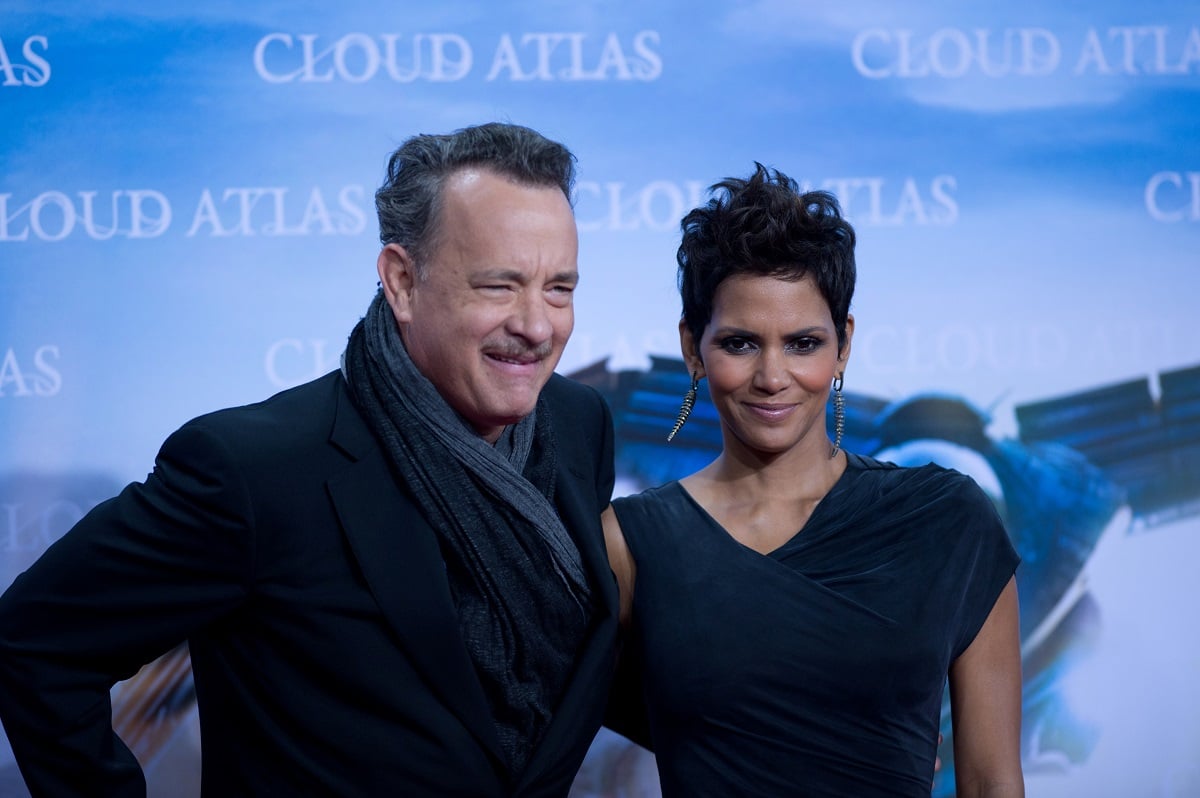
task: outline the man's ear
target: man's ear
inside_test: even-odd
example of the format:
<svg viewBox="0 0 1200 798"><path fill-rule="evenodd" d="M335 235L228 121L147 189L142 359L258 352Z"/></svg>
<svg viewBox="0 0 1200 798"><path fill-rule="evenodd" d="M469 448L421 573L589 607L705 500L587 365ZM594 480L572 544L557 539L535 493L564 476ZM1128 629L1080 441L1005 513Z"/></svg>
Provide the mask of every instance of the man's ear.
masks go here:
<svg viewBox="0 0 1200 798"><path fill-rule="evenodd" d="M418 279L416 273L416 265L406 249L398 244L391 243L384 246L377 259L377 269L381 285L388 303L398 323L406 323L412 320L413 291Z"/></svg>
<svg viewBox="0 0 1200 798"><path fill-rule="evenodd" d="M689 373L698 379L706 376L704 365L699 353L699 342L695 340L686 322L682 319L679 323L679 331L682 356Z"/></svg>

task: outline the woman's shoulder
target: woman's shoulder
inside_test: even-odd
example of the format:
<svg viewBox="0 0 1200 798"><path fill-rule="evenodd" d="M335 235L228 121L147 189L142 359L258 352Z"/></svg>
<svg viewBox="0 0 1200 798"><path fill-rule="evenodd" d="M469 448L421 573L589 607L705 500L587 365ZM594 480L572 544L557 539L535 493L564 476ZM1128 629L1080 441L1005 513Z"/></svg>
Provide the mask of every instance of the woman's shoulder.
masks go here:
<svg viewBox="0 0 1200 798"><path fill-rule="evenodd" d="M950 490L964 490L972 494L979 489L974 479L959 471L931 462L915 465L899 465L893 462L876 459L871 456L847 452L848 468L898 483L922 483Z"/></svg>
<svg viewBox="0 0 1200 798"><path fill-rule="evenodd" d="M612 505L619 516L622 512L650 512L656 508L669 507L686 500L678 480L674 480L614 499Z"/></svg>
<svg viewBox="0 0 1200 798"><path fill-rule="evenodd" d="M995 502L973 477L956 470L932 462L916 465L901 465L863 455L848 453L848 470L852 469L857 488L882 501L887 506L897 511L897 503L905 507L922 507L943 517L995 521L996 509Z"/></svg>

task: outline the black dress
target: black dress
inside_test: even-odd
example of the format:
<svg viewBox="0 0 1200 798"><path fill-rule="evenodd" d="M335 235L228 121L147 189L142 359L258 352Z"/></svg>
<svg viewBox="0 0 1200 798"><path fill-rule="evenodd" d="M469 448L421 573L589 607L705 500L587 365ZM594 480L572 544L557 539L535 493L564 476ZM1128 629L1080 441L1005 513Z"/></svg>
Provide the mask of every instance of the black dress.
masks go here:
<svg viewBox="0 0 1200 798"><path fill-rule="evenodd" d="M643 681L648 720L665 797L788 796L929 796L947 669L975 637L1019 561L992 502L969 477L934 465L906 469L849 454L847 468L798 534L767 556L736 542L676 481L612 503L636 564L631 655Z"/></svg>

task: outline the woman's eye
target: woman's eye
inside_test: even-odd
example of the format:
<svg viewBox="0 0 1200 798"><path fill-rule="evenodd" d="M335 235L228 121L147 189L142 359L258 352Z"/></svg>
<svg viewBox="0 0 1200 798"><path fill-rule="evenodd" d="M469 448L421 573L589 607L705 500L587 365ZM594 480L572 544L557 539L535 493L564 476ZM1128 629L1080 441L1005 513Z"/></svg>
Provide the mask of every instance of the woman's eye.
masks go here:
<svg viewBox="0 0 1200 798"><path fill-rule="evenodd" d="M790 346L794 351L798 351L802 353L806 353L814 351L822 344L819 339L806 337L793 341Z"/></svg>
<svg viewBox="0 0 1200 798"><path fill-rule="evenodd" d="M722 347L725 351L736 354L748 352L753 349L753 345L745 339L739 338L729 338L722 341Z"/></svg>

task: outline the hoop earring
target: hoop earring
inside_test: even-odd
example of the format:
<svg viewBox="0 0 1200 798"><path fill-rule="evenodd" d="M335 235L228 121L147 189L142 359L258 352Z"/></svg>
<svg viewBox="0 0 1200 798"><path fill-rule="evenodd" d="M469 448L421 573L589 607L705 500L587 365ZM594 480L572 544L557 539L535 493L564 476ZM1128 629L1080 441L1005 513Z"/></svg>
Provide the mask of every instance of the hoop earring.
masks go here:
<svg viewBox="0 0 1200 798"><path fill-rule="evenodd" d="M845 424L845 399L843 393L843 375L838 375L833 382L833 386L835 413L835 438L830 456L831 460L837 455L841 448Z"/></svg>
<svg viewBox="0 0 1200 798"><path fill-rule="evenodd" d="M693 372L691 385L685 395L673 427L667 437L667 442L671 442L674 437L682 427L689 417L693 409L697 395L698 382L699 378L696 372Z"/></svg>

